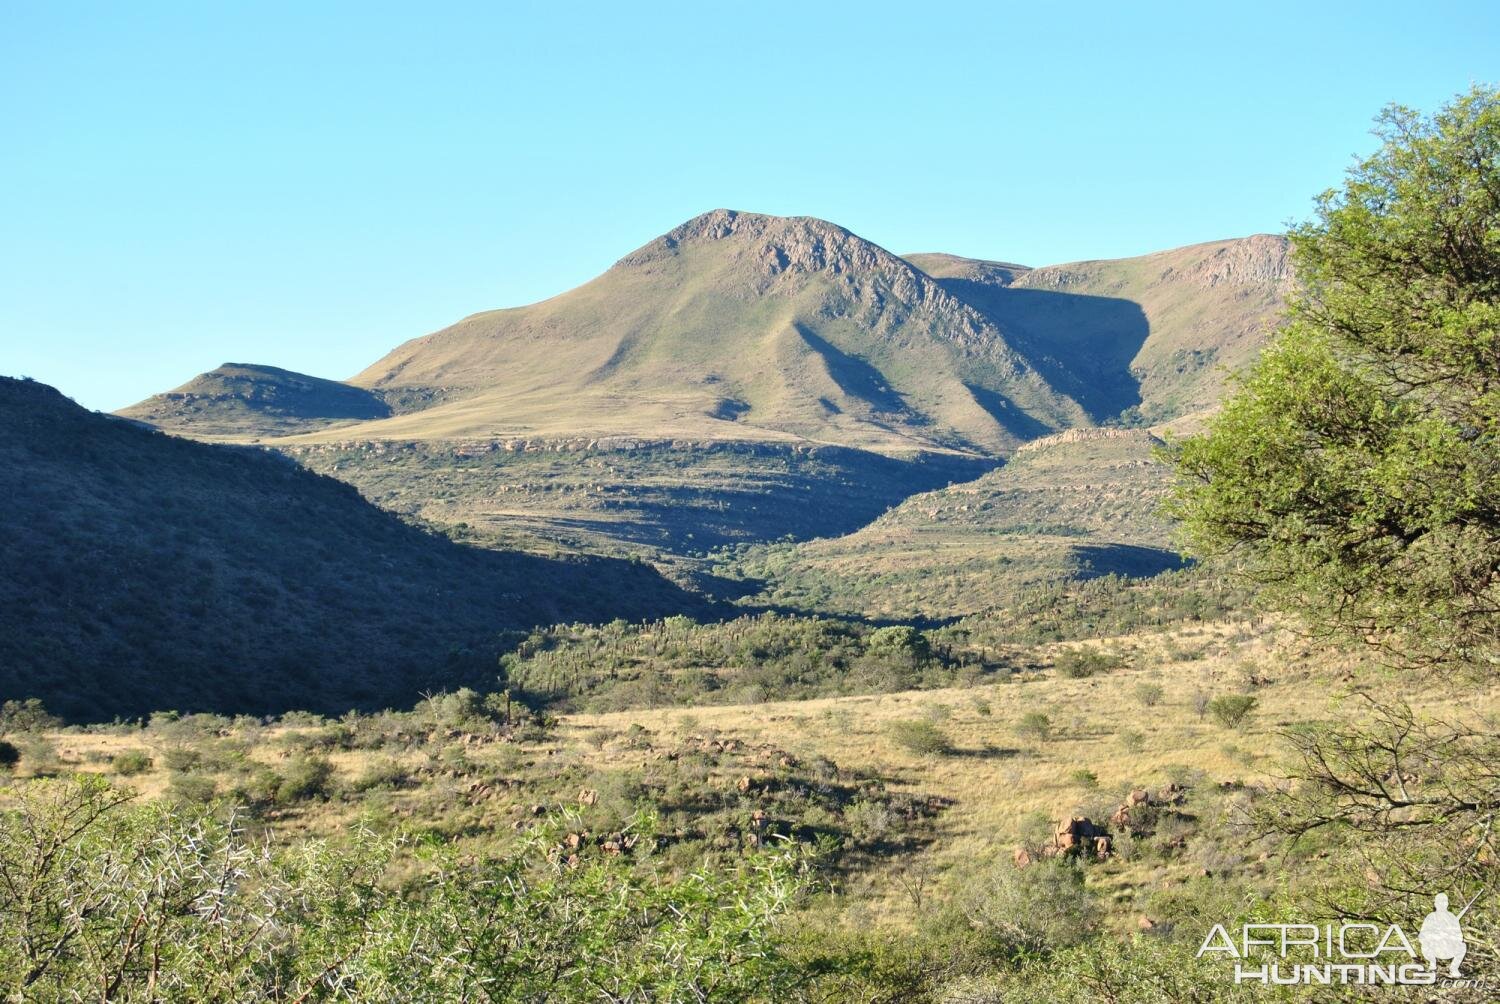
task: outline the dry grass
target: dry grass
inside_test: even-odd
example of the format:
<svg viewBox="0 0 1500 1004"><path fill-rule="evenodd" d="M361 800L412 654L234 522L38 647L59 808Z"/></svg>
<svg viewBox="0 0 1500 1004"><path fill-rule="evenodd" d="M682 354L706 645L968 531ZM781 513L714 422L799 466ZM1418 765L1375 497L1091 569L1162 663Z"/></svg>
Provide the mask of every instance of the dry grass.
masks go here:
<svg viewBox="0 0 1500 1004"><path fill-rule="evenodd" d="M912 919L909 876L926 874L936 883L959 881L967 868L1009 855L1037 823L1083 812L1101 816L1132 786L1158 786L1189 771L1202 772L1200 786L1268 783L1276 776L1280 730L1294 722L1353 714L1345 660L1309 650L1285 631L1250 636L1243 625L1219 624L1163 634L1117 638L1095 645L1123 659L1124 668L1084 679L1065 679L1052 674L1024 674L1005 684L787 702L569 715L546 741L522 747L500 743L464 750L475 768L537 782L568 770L641 767L694 735L772 744L805 759L829 757L843 767L883 778L892 791L940 796L953 804L935 820L931 843L913 854L878 860L849 879L837 907L851 920L903 923ZM456 817L499 831L528 811L535 787L520 786L509 796L475 805L465 802L465 782L439 766L454 750L439 743L396 752L336 751L329 754L341 779L352 782L378 762L395 760L418 777L415 787L380 794L379 806L399 823L438 804ZM107 756L144 747L157 759L152 771L122 780L152 799L167 790L161 743L154 749L148 734L109 735L62 732L49 736L68 768L108 772ZM1138 894L1188 880L1202 865L1190 856L1177 860L1123 859L1094 867L1090 882L1118 907L1117 922L1124 923ZM352 824L372 807L357 799L303 804L272 813L271 825L292 834L325 834ZM1253 692L1258 705L1240 729L1226 729L1198 711L1199 696ZM893 722L931 719L953 743L949 754L922 754L905 748L891 735ZM249 755L269 767L284 762L302 729L278 727L260 731ZM1494 687L1482 693L1429 698L1420 708L1439 716L1489 710L1500 704ZM1046 739L1017 733L1022 715L1047 714L1053 728ZM705 784L727 790L742 768L729 763L705 777ZM1142 683L1161 687L1161 700L1148 708L1134 696ZM635 747L624 739L633 724L648 729L649 742ZM1096 784L1074 775L1091 771Z"/></svg>

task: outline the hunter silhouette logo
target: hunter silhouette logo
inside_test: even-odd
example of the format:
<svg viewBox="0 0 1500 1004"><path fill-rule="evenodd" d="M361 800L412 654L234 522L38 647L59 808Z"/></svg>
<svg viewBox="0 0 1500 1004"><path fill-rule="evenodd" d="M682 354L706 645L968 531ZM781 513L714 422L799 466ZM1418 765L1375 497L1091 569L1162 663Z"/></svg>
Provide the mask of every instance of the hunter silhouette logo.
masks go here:
<svg viewBox="0 0 1500 1004"><path fill-rule="evenodd" d="M1434 895L1433 910L1424 917L1414 943L1400 925L1347 920L1335 924L1287 923L1249 923L1242 925L1237 940L1220 924L1214 925L1197 953L1199 958L1217 953L1234 960L1233 982L1269 985L1389 984L1434 985L1441 979L1462 980L1460 967L1468 951L1461 921L1482 893L1482 889L1454 914L1447 893ZM1447 963L1446 977L1439 977L1439 963Z"/></svg>
<svg viewBox="0 0 1500 1004"><path fill-rule="evenodd" d="M1449 977L1460 978L1460 965L1468 949L1460 922L1478 897L1478 892L1456 915L1448 911L1449 900L1446 894L1439 893L1434 898L1434 910L1425 917L1419 932L1419 943L1422 955L1430 969L1436 969L1437 961L1450 960Z"/></svg>

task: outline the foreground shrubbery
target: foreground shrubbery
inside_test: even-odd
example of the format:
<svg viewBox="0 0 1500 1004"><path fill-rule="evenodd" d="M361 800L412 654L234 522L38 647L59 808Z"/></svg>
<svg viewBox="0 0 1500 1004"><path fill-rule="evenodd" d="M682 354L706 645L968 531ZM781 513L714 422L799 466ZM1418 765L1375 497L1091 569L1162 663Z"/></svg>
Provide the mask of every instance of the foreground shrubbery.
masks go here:
<svg viewBox="0 0 1500 1004"><path fill-rule="evenodd" d="M1076 864L1058 863L1024 871L993 861L912 936L860 934L783 923L813 875L791 848L748 853L736 863L672 873L650 860L597 855L573 864L556 851L560 828L541 823L508 852L480 860L460 859L444 847L405 843L358 830L339 842L312 841L291 845L249 839L229 817L210 809L162 802L141 806L97 778L38 781L9 791L0 820L0 986L11 1000L212 1001L543 1001L578 1002L1022 1000L1038 978L1055 987L1054 1000L1087 1000L1108 981L1123 988L1139 978L1139 993L1115 999L1145 1000L1143 987L1191 984L1182 946L1147 946L1140 954L1094 937L1098 910Z"/></svg>
<svg viewBox="0 0 1500 1004"><path fill-rule="evenodd" d="M673 876L604 856L569 867L549 852L557 834L541 825L512 851L484 861L463 861L436 847L410 847L417 875L399 886L387 866L399 843L361 832L340 843L311 842L289 847L250 840L229 821L207 809L130 804L127 797L96 780L37 782L10 794L16 802L0 816L0 982L10 999L204 1002L345 1000L458 1001L674 1001L774 999L792 984L796 971L777 952L778 920L807 881L795 852L778 849L746 856L738 868L703 869Z"/></svg>

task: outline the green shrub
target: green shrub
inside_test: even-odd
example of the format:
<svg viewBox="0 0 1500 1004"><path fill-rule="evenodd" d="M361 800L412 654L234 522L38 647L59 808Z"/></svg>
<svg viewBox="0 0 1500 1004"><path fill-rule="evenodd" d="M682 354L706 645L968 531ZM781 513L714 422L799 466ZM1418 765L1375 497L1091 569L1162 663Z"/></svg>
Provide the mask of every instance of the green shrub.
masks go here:
<svg viewBox="0 0 1500 1004"><path fill-rule="evenodd" d="M162 755L163 763L169 770L179 772L187 772L196 769L202 761L202 754L198 750L183 746L174 746L166 749Z"/></svg>
<svg viewBox="0 0 1500 1004"><path fill-rule="evenodd" d="M1009 860L996 860L984 868L966 871L957 904L970 928L991 938L997 953L1016 958L1053 951L1086 941L1100 924L1100 913L1093 896L1086 890L1082 869L1067 862L1037 862L1022 870L1014 867Z"/></svg>
<svg viewBox="0 0 1500 1004"><path fill-rule="evenodd" d="M1052 725L1051 718L1046 714L1035 710L1024 714L1015 726L1016 734L1022 738L1028 738L1040 741L1046 741L1050 736Z"/></svg>
<svg viewBox="0 0 1500 1004"><path fill-rule="evenodd" d="M123 776L130 776L146 772L151 769L153 762L152 758L143 750L128 750L115 755L112 759L112 765L115 772Z"/></svg>
<svg viewBox="0 0 1500 1004"><path fill-rule="evenodd" d="M1059 654L1054 663L1055 668L1060 676L1072 679L1087 678L1116 668L1122 663L1118 657L1091 649L1068 649Z"/></svg>
<svg viewBox="0 0 1500 1004"><path fill-rule="evenodd" d="M410 773L404 766L394 759L385 759L371 763L364 773L355 781L353 786L356 791L367 791L375 789L398 789L407 784L410 779Z"/></svg>
<svg viewBox="0 0 1500 1004"><path fill-rule="evenodd" d="M1257 703L1257 699L1253 696L1240 694L1218 696L1208 703L1208 710L1223 727L1238 728Z"/></svg>
<svg viewBox="0 0 1500 1004"><path fill-rule="evenodd" d="M202 804L212 802L218 792L214 778L202 774L177 772L172 775L168 787L168 793L183 803L194 804Z"/></svg>
<svg viewBox="0 0 1500 1004"><path fill-rule="evenodd" d="M1085 768L1080 768L1074 770L1070 775L1070 780L1073 784L1090 789L1098 787L1099 781L1097 774L1092 770Z"/></svg>
<svg viewBox="0 0 1500 1004"><path fill-rule="evenodd" d="M396 845L365 831L292 848L241 833L214 810L188 805L134 805L99 779L28 784L0 818L0 998L46 1001L100 999L102 986L110 1000L252 1001L329 999L471 1001L478 986L492 1004L609 999L658 1002L788 1000L804 973L783 955L779 922L810 879L798 852L779 849L747 855L735 868L713 869L691 862L679 873L638 872L626 858L603 858L577 868L537 867L561 835L555 825L541 825L499 856L464 857L449 847L429 847L424 896L403 895L389 864Z"/></svg>
<svg viewBox="0 0 1500 1004"><path fill-rule="evenodd" d="M1145 707L1154 707L1161 703L1165 695L1164 688L1158 684L1148 683L1142 683L1135 686L1134 694L1138 703Z"/></svg>
<svg viewBox="0 0 1500 1004"><path fill-rule="evenodd" d="M893 722L888 731L893 741L906 750L923 755L939 755L951 752L952 744L947 734L934 722L928 719Z"/></svg>
<svg viewBox="0 0 1500 1004"><path fill-rule="evenodd" d="M35 697L23 701L7 700L0 707L0 732L35 732L58 727L61 723L60 719L46 711L42 702Z"/></svg>
<svg viewBox="0 0 1500 1004"><path fill-rule="evenodd" d="M897 820L894 813L889 806L877 801L861 799L854 802L844 811L844 821L850 834L857 843L868 845L879 843L897 827Z"/></svg>
<svg viewBox="0 0 1500 1004"><path fill-rule="evenodd" d="M330 786L334 771L332 763L325 757L308 755L295 758L289 764L276 787L275 798L278 803L285 804L325 796L331 793Z"/></svg>
<svg viewBox="0 0 1500 1004"><path fill-rule="evenodd" d="M34 777L49 777L59 772L61 766L54 745L39 735L33 735L21 739L19 770L23 775Z"/></svg>

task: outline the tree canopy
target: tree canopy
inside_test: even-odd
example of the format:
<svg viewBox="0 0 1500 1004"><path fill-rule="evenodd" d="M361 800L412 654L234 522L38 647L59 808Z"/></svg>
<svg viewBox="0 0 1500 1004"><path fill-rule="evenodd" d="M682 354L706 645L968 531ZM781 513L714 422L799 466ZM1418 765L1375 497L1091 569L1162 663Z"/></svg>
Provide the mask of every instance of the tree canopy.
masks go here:
<svg viewBox="0 0 1500 1004"><path fill-rule="evenodd" d="M1378 151L1351 167L1342 185L1319 196L1314 217L1291 231L1298 287L1284 328L1202 435L1178 446L1176 460L1181 477L1172 505L1194 554L1238 554L1277 607L1297 611L1315 626L1372 641L1407 663L1494 669L1500 652L1500 228L1500 89L1475 87L1430 116L1392 105L1377 120Z"/></svg>

